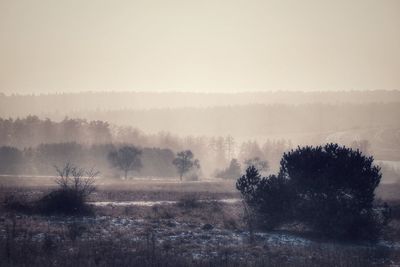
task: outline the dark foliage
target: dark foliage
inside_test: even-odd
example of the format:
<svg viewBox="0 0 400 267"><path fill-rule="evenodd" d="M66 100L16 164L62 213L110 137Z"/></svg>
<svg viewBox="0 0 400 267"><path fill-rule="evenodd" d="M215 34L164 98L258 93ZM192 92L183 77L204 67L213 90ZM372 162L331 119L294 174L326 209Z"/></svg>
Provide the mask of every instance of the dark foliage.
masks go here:
<svg viewBox="0 0 400 267"><path fill-rule="evenodd" d="M257 222L258 226L267 229L272 229L286 222L289 222L293 217L293 205L294 195L291 188L288 185L288 181L279 176L271 175L265 178L261 177L258 171L254 166L250 166L246 171L246 174L241 177L237 182L236 186L243 196L246 202L255 212L258 216Z"/></svg>
<svg viewBox="0 0 400 267"><path fill-rule="evenodd" d="M85 201L80 194L75 191L71 189L59 189L49 193L39 200L38 205L38 209L40 213L47 214L63 214L67 215L86 214L92 213L90 207L85 204Z"/></svg>
<svg viewBox="0 0 400 267"><path fill-rule="evenodd" d="M364 156L359 150L354 150L334 144L328 144L324 146L313 147L309 146L296 149L284 154L281 163L279 174L261 178L254 166L248 168L245 175L238 180L237 185L247 203L260 215L263 225L269 228L273 228L288 222L301 222L323 235L335 238L376 240L379 236L384 225L388 223L389 209L386 204L380 206L374 205L374 192L380 181L381 177L380 168L373 164L373 158Z"/></svg>

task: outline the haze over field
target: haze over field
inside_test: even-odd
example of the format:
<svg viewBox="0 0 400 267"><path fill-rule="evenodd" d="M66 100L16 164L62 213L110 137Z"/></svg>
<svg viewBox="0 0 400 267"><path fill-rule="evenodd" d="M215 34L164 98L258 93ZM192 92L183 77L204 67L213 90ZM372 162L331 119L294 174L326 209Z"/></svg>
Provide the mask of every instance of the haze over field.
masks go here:
<svg viewBox="0 0 400 267"><path fill-rule="evenodd" d="M208 266L241 267L280 266L285 267L400 266L400 0L64 0L0 0L0 266L84 266L203 267Z"/></svg>
<svg viewBox="0 0 400 267"><path fill-rule="evenodd" d="M0 0L0 126L1 144L21 149L35 149L44 143L76 142L85 145L129 143L136 146L159 147L172 150L193 149L203 161L216 161L203 166L207 174L212 173L218 164L227 165L231 157L239 157L243 144L254 142L259 146L284 140L285 146L278 149L271 161L278 162L280 154L285 150L301 145L334 142L347 145L367 144L369 152L382 161L398 161L400 156L399 122L400 106L400 36L398 32L400 25L400 2L395 0L375 0L329 1L325 0L213 1L120 1L113 3L106 0L70 1L55 1L46 0L36 3L25 0L10 1ZM220 152L206 150L216 140L226 140L235 139L236 154L228 153L221 142Z"/></svg>
<svg viewBox="0 0 400 267"><path fill-rule="evenodd" d="M228 165L230 160L234 158L239 159L241 164L252 158L257 157L267 160L271 170L277 168L281 157L284 152L301 145L319 145L328 142L333 142L360 149L373 156L383 164L391 167L385 172L384 181L396 181L400 176L397 166L400 161L400 122L398 118L400 111L400 91L350 91L348 92L297 92L199 93L167 92L161 93L147 92L94 92L27 95L0 95L0 145L14 147L21 150L23 154L43 154L43 157L26 155L28 163L14 168L21 173L51 173L53 166L67 160L75 162L78 157L81 164L96 164L103 174L112 176L106 156L110 149L123 143L138 146L144 149L144 166L141 172L134 175L176 176L172 163L173 153L190 148L202 164L202 174L206 177L214 177L216 170ZM49 162L42 162L34 157L47 158ZM31 167L34 160L39 162L35 168ZM26 151L37 151L32 153Z"/></svg>

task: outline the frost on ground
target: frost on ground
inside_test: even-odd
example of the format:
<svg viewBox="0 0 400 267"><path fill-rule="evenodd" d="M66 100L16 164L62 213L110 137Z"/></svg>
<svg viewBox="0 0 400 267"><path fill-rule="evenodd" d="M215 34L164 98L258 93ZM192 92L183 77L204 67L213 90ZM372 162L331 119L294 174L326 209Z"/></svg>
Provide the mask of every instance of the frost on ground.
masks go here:
<svg viewBox="0 0 400 267"><path fill-rule="evenodd" d="M96 206L127 206L139 206L150 207L158 205L176 204L180 201L96 201L94 202L89 202L89 204ZM232 204L237 203L242 201L242 199L238 198L225 198L227 199L209 200L197 200L201 203L205 203L210 202L212 201L221 203Z"/></svg>
<svg viewBox="0 0 400 267"><path fill-rule="evenodd" d="M235 266L393 266L400 263L400 243L396 242L382 241L377 244L359 243L340 243L314 239L306 234L295 234L290 227L285 231L264 232L258 231L250 234L245 223L242 204L236 193L220 191L213 193L203 191L190 193L186 191L150 191L131 191L112 188L114 190L100 190L90 199L95 216L89 217L44 216L0 210L0 266L23 266L61 266L100 266ZM26 195L28 200L36 199L45 189L39 192L29 189L17 193ZM393 240L400 240L393 234ZM5 257L9 257L8 261L4 261ZM389 232L389 237L395 232Z"/></svg>
<svg viewBox="0 0 400 267"><path fill-rule="evenodd" d="M13 225L18 230L25 229L24 235L16 236L16 241L29 237L32 242L42 243L49 239L57 243L63 243L74 252L74 242L95 242L112 241L115 245L132 249L139 246L149 246L159 250L177 253L183 257L199 260L209 259L221 257L221 253L228 256L232 260L255 260L261 255L274 251L299 249L311 252L307 254L311 257L316 257L316 251L332 251L344 248L348 251L389 249L393 251L399 250L400 246L396 243L392 244L385 242L376 245L360 244L333 244L329 242L321 242L281 232L272 232L268 233L256 232L251 239L249 231L224 229L212 225L208 225L195 222L181 221L173 219L160 219L154 220L123 217L102 216L78 218L70 217L48 217L19 215L13 219L2 217L0 220L2 225L0 235L1 242L5 242ZM298 257L304 257L293 253L282 252L288 260Z"/></svg>

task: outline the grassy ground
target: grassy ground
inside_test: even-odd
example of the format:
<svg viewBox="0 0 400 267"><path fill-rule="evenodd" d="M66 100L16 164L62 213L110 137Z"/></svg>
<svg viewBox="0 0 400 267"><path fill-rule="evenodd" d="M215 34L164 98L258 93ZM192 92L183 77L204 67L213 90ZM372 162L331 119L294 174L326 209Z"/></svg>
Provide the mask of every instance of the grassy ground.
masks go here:
<svg viewBox="0 0 400 267"><path fill-rule="evenodd" d="M94 215L85 217L45 216L24 213L7 210L4 205L0 205L0 266L394 266L400 264L400 214L396 198L391 192L389 199L395 207L394 219L385 231L384 239L377 244L357 243L341 243L318 239L309 235L285 231L266 232L250 231L244 219L242 203L220 203L219 199L239 197L232 181L209 182L139 181L104 181L98 180L98 192L91 197L91 201L145 201L174 200L178 203L149 206L126 206L110 205L94 207ZM34 201L53 187L52 178L24 178L1 177L0 200L2 204L5 197L11 195L29 202Z"/></svg>

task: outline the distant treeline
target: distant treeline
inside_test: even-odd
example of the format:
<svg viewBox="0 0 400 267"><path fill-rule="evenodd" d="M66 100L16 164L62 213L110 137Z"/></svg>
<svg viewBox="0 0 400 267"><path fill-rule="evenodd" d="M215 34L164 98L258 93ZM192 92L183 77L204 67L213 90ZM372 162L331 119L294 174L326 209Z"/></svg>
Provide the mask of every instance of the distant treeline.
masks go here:
<svg viewBox="0 0 400 267"><path fill-rule="evenodd" d="M325 104L281 105L254 105L221 107L199 108L165 109L141 110L120 110L77 112L70 116L85 118L92 120L101 120L120 125L130 125L147 132L165 131L188 135L211 135L215 136L231 134L235 136L244 137L263 136L280 134L315 133L337 132L352 129L375 128L379 127L400 128L400 122L398 115L400 111L400 103L385 103L371 104L339 104L335 105Z"/></svg>
<svg viewBox="0 0 400 267"><path fill-rule="evenodd" d="M19 174L42 175L53 175L55 170L55 166L63 166L67 162L87 168L94 167L106 176L118 176L118 170L113 169L108 157L111 151L129 144L100 144L84 145L73 142L57 143L41 144L35 147L30 147L22 149L10 146L0 146L0 174ZM140 158L142 165L140 171L136 173L139 176L166 177L177 177L177 172L173 162L176 155L174 151L168 148L158 148L140 147L141 153ZM262 160L266 160L268 164L268 169L271 169L270 163L277 164L284 151L289 150L290 142L282 140L278 141L268 141L262 147L256 141L242 142L238 156L241 160L238 166L243 165L246 160L250 160L256 158ZM199 147L194 147L197 152L200 159L204 160L204 164L200 161L202 168L208 169L207 175L214 174L217 168L224 168L228 166L228 159L226 143L226 138L214 139L214 143L204 143L202 149L207 149L206 153L199 153Z"/></svg>
<svg viewBox="0 0 400 267"><path fill-rule="evenodd" d="M79 110L68 112L64 111L43 113L39 117L59 121L63 120L67 117L80 118L96 121L105 121L111 124L131 126L142 130L148 133L156 133L161 131L174 133L182 135L207 135L211 136L230 135L243 138L258 136L297 134L306 133L320 133L344 131L352 129L381 128L400 128L400 121L397 116L400 112L400 102L398 103L339 104L320 104L286 105L279 104L269 105L222 106L218 107L138 110L132 109L104 110L93 110L89 111ZM94 125L86 127L89 132L94 130L103 134L104 125ZM108 138L101 134L100 138ZM69 129L75 126L70 124ZM60 134L69 135L60 131Z"/></svg>
<svg viewBox="0 0 400 267"><path fill-rule="evenodd" d="M83 146L83 150L76 155L84 155L90 147L106 147L111 145L128 144L143 148L168 149L174 153L184 150L190 149L201 162L202 170L205 175L214 174L216 169L221 170L228 168L232 159L236 158L242 166L246 160L257 158L267 161L270 169L277 169L282 153L301 144L282 137L253 139L239 139L231 135L216 136L196 135L177 135L166 132L159 132L155 134L149 134L135 128L127 126L118 126L102 121L89 121L85 119L75 119L65 118L58 122L47 119L41 119L36 116L30 116L20 119L0 119L0 146L14 147L22 153L27 153L31 150L42 151L46 146L53 147L60 147L62 142L70 144L64 149L69 150L76 146ZM356 128L348 132L341 132L313 133L311 144L316 144L330 140L352 147L359 148L381 160L399 160L400 142L400 128L383 126L370 129ZM244 123L238 118L239 127L251 126L260 118ZM88 166L93 163L105 165L104 161L88 160ZM105 157L103 153L95 153L96 158ZM43 161L48 167L52 170L52 163ZM371 113L370 117L376 117L377 113ZM63 154L62 149L57 152ZM169 157L167 164L171 163ZM209 113L209 118L214 117ZM225 123L221 121L221 127ZM76 147L74 151L79 151ZM29 169L32 167L23 167Z"/></svg>
<svg viewBox="0 0 400 267"><path fill-rule="evenodd" d="M237 93L194 93L172 92L159 93L155 92L94 92L24 95L8 95L0 94L0 116L25 116L31 114L50 114L55 113L63 116L73 111L94 110L137 109L146 109L169 108L225 106L256 104L281 104L294 105L315 103L326 104L352 103L356 104L379 103L387 103L400 102L400 91L390 91L379 90L375 91L309 92L259 92Z"/></svg>
<svg viewBox="0 0 400 267"><path fill-rule="evenodd" d="M221 169L228 166L232 158L237 158L241 162L256 157L268 161L271 167L277 166L283 153L292 147L290 140L267 140L261 144L254 140L239 142L231 135L214 137L200 136L187 136L183 137L164 132L153 134L146 134L139 130L131 127L122 127L114 126L102 121L89 121L81 119L72 119L66 118L58 123L48 119L42 120L35 116L29 116L22 119L0 119L0 146L12 147L18 150L15 154L19 159L21 154L28 155L34 150L36 159L40 155L47 155L49 150L61 156L51 155L50 159L62 158L59 163L67 159L78 158L82 155L90 154L102 158L107 153L90 153L86 151L110 149L111 144L131 144L143 148L166 149L175 152L190 149L201 162L202 168L206 173L213 173L215 169ZM104 165L104 161L97 162L89 157L88 165L95 163ZM43 161L51 170L53 164L48 164L48 160ZM78 156L68 156L71 150ZM148 154L141 155L146 158ZM23 167L29 169L32 167Z"/></svg>
<svg viewBox="0 0 400 267"><path fill-rule="evenodd" d="M30 116L20 119L4 119L0 118L0 145L14 146L20 148L33 147L43 143L77 142L78 143L111 143L112 138L109 124L102 121L88 121L80 119L70 119L66 118L60 122L55 122L48 119L41 120L36 116Z"/></svg>
<svg viewBox="0 0 400 267"><path fill-rule="evenodd" d="M53 176L55 173L55 167L63 167L67 162L87 169L94 168L100 171L101 177L115 178L119 178L123 177L123 172L119 169L115 168L110 161L109 155L111 151L115 151L119 147L125 146L126 144L106 144L84 145L73 142L68 143L64 143L42 144L36 147L32 148L19 149L15 147L5 146L0 146L0 175L40 175ZM281 140L274 142L269 141L260 147L256 142L247 142L242 144L241 151L240 157L249 159L243 160L232 159L229 165L220 164L216 166L216 169L203 173L209 177L214 177L230 179L237 179L249 165L250 161L252 165L259 160L265 160L265 170L267 174L277 170L277 166L284 151L288 151L290 143ZM167 177L178 177L177 169L173 164L176 154L170 149L151 148L145 147L140 149L140 159L142 167L137 171L130 174L130 176L166 178ZM400 172L396 169L385 164L380 164L382 167L383 177L385 181L392 182L400 182ZM368 149L361 143L358 148L363 149ZM205 166L201 163L203 169L214 165ZM201 158L207 161L203 154ZM272 162L274 166L270 166L270 162Z"/></svg>
<svg viewBox="0 0 400 267"><path fill-rule="evenodd" d="M101 175L109 177L121 177L121 172L111 166L108 156L111 151L115 150L117 146L110 144L103 144L87 146L72 142L72 143L43 144L33 148L28 148L21 150L17 148L6 146L0 147L0 174L6 174L45 175L55 175L55 166L62 167L68 162L82 167L89 168L93 167L100 171ZM176 156L170 149L148 148L141 148L142 153L140 157L142 164L142 168L135 174L139 176L160 177L177 177L177 172L172 162Z"/></svg>

